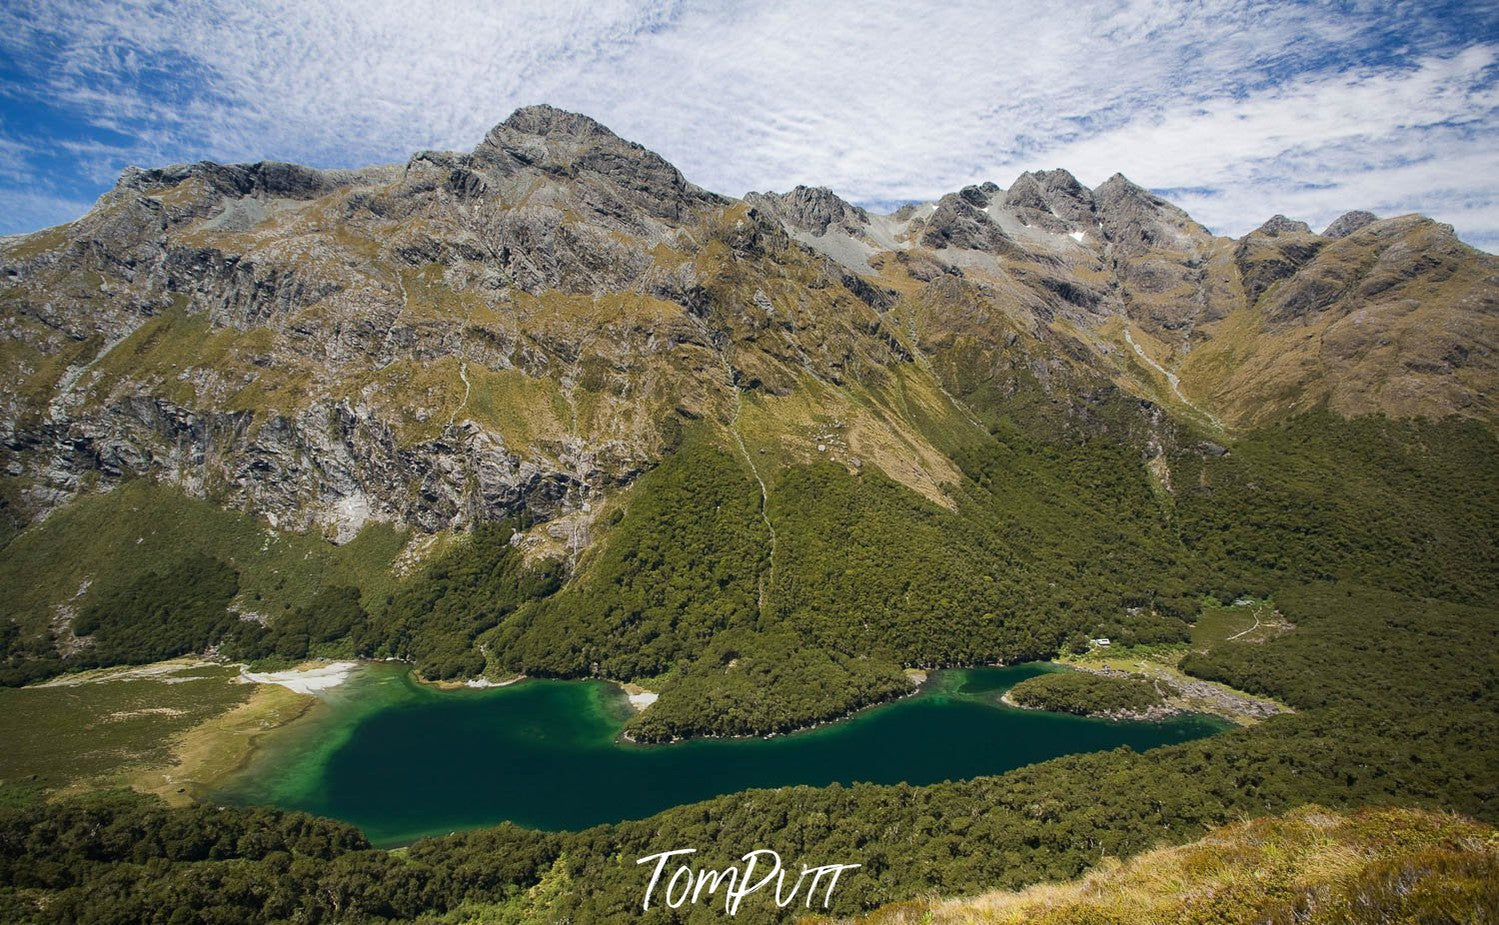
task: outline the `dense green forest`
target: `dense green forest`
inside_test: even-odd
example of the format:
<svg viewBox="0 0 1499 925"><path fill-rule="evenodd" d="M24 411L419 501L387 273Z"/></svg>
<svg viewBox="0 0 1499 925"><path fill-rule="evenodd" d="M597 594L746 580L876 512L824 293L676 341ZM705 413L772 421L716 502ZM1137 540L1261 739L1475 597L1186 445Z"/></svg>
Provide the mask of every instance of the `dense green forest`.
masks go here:
<svg viewBox="0 0 1499 925"><path fill-rule="evenodd" d="M515 524L477 526L465 544L432 564L387 599L377 617L359 626L355 634L356 651L367 657L392 657L412 661L420 675L430 680L479 676L487 664L475 642L480 634L499 624L524 603L543 598L555 591L561 580L560 564L551 562L527 569L520 552L510 545Z"/></svg>
<svg viewBox="0 0 1499 925"><path fill-rule="evenodd" d="M489 651L509 668L531 674L574 676L596 673L622 678L649 677L666 673L700 657L716 634L729 629L754 629L757 624L758 577L765 568L770 539L759 513L759 496L753 481L732 456L703 440L691 442L642 479L620 521L611 528L595 561L588 563L581 578L557 595L526 609L485 637Z"/></svg>
<svg viewBox="0 0 1499 925"><path fill-rule="evenodd" d="M778 732L825 720L911 690L900 669L1031 660L1081 648L1089 636L1106 635L1122 645L1185 642L1200 600L1266 595L1287 583L1337 579L1453 601L1499 601L1499 479L1490 463L1499 453L1494 436L1476 423L1345 419L1319 412L1245 435L1225 450L1210 450L1183 431L1170 442L1171 493L1156 484L1122 423L1045 438L1004 418L995 421L991 441L971 441L954 456L964 475L951 509L922 498L869 466L857 472L829 462L785 468L767 476L769 529L761 516L759 489L743 461L703 429L689 429L679 450L639 480L569 580L556 560L529 564L508 541L519 524L480 525L458 546L381 595L336 580L265 624L233 619L224 608L246 574L199 558L96 589L72 628L95 637L66 661L5 621L3 682L20 683L75 667L149 660L218 644L229 657L296 659L314 654L406 658L427 679L472 677L487 672L642 681L661 694L657 704L631 722L630 734L642 740Z"/></svg>
<svg viewBox="0 0 1499 925"><path fill-rule="evenodd" d="M1191 590L1170 550L1168 521L1141 467L1099 443L1045 453L1027 444L1025 454L1000 447L971 459L977 482L957 512L923 499L874 470L856 474L830 463L783 469L770 484L770 516L776 530L772 568L770 535L758 515L758 488L736 457L699 440L646 476L597 558L561 593L518 612L483 638L489 657L510 670L533 674L659 679L661 700L632 724L632 735L653 740L692 734L747 734L780 731L828 718L911 689L899 668L1023 661L1043 657L1105 625L1141 642L1185 640ZM1091 513L1103 505L1122 512L1118 519L1101 519ZM1129 605L1138 611L1121 626L1118 615ZM1071 464L1058 475L1058 456Z"/></svg>
<svg viewBox="0 0 1499 925"><path fill-rule="evenodd" d="M516 672L645 680L662 691L658 704L631 723L641 739L773 732L824 720L908 689L897 669L1044 659L1102 634L1122 645L1186 642L1200 600L1266 593L1287 583L1341 578L1420 595L1467 601L1498 600L1499 482L1485 462L1499 447L1477 424L1407 423L1316 414L1248 435L1223 454L1183 448L1170 457L1179 491L1167 496L1152 482L1137 452L1106 434L1044 443L1013 425L996 424L993 440L957 454L967 479L953 511L919 497L876 471L851 472L830 462L783 469L769 485L769 512L776 529L774 566L753 480L731 453L699 440L646 477L597 558L562 593L523 608L484 638L489 658Z"/></svg>
<svg viewBox="0 0 1499 925"><path fill-rule="evenodd" d="M1140 713L1163 704L1162 690L1158 690L1155 682L1142 676L1110 677L1079 671L1049 672L1021 681L1007 692L1009 699L1017 705L1028 708L1085 715Z"/></svg>
<svg viewBox="0 0 1499 925"><path fill-rule="evenodd" d="M52 652L38 653L35 646L26 646L15 624L5 620L9 633L0 637L7 647L7 662L0 681L14 686L63 671L127 664L142 664L205 650L227 639L241 621L227 609L238 590L238 573L224 562L202 553L191 553L162 571L152 570L127 583L100 593L73 618L71 630L78 636L91 638L92 643L63 658ZM40 658L24 658L35 653Z"/></svg>
<svg viewBox="0 0 1499 925"><path fill-rule="evenodd" d="M1499 668L1484 654L1499 625L1494 608L1465 606L1341 584L1283 587L1276 600L1298 630L1265 643L1224 642L1206 655L1223 680L1279 697L1302 711L1207 739L1139 754L1126 749L1058 759L999 776L923 787L858 785L752 791L666 811L654 817L572 833L541 833L508 826L420 841L403 854L370 850L348 827L263 810L167 809L144 799L87 798L46 806L33 802L0 812L0 907L7 921L382 921L482 909L496 921L521 920L544 897L548 915L593 923L626 919L638 905L644 880L632 860L668 845L700 846L704 862L723 866L750 846L775 848L784 857L823 861L856 859L865 865L835 899L844 913L934 891L950 895L1075 876L1104 856L1190 841L1211 826L1314 802L1334 808L1382 803L1448 808L1487 821L1499 820ZM715 920L722 912L699 907L681 920Z"/></svg>
<svg viewBox="0 0 1499 925"><path fill-rule="evenodd" d="M885 658L857 656L835 649L812 646L790 623L780 623L765 631L729 630L715 637L704 657L675 676L659 700L648 710L630 719L626 731L638 741L665 741L695 735L727 736L790 731L814 722L838 718L855 709L910 692L912 687L895 662Z"/></svg>
<svg viewBox="0 0 1499 925"><path fill-rule="evenodd" d="M1221 598L1231 590L1264 593L1287 581L1352 580L1413 595L1467 602L1499 602L1499 446L1492 431L1470 420L1394 421L1375 416L1350 420L1322 411L1243 435L1223 457L1178 451L1170 460L1179 486L1176 510L1182 542L1197 556Z"/></svg>
<svg viewBox="0 0 1499 925"><path fill-rule="evenodd" d="M327 586L319 590L309 603L267 625L254 621L244 621L232 631L222 651L227 657L250 660L274 658L292 662L301 661L313 653L328 654L327 645L343 642L366 625L369 617L361 603L359 589L346 586ZM342 645L340 654L347 654L348 645Z"/></svg>
<svg viewBox="0 0 1499 925"><path fill-rule="evenodd" d="M24 633L13 619L0 621L0 683L18 685L69 670L127 664L141 664L218 647L219 654L235 660L296 662L311 656L395 657L410 660L423 677L433 680L482 674L486 664L475 638L507 617L521 604L546 597L561 585L561 568L553 561L528 569L509 542L514 524L479 525L456 549L428 565L381 600L374 616L368 613L361 588L331 582L318 588L308 601L270 620L242 619L229 608L239 588L240 571L217 558L199 552L98 593L73 619L70 630L89 641L64 659Z"/></svg>

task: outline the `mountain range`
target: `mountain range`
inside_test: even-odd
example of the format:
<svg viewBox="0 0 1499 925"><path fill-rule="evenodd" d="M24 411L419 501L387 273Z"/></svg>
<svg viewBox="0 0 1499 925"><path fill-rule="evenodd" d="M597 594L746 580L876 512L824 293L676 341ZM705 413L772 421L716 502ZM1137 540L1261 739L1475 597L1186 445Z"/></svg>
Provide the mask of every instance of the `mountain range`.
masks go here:
<svg viewBox="0 0 1499 925"><path fill-rule="evenodd" d="M918 668L1047 656L1099 631L1143 640L1180 638L1201 594L1268 593L1281 581L1354 576L1404 592L1459 598L1494 590L1493 477L1478 478L1498 423L1499 259L1461 243L1450 227L1421 216L1348 212L1320 233L1278 214L1239 240L1214 235L1173 204L1118 174L1091 190L1064 169L1022 173L1005 189L989 181L880 216L816 187L732 198L697 188L663 158L583 116L539 105L517 110L469 153L422 151L403 164L333 171L272 162L131 169L77 222L0 241L4 554L0 574L28 590L7 595L9 665L69 666L236 642L239 626L210 619L199 637L118 646L76 621L92 602L140 600L143 580L188 548L204 549L235 572L226 612L270 634L305 612L317 590L354 589L362 610L344 632L300 632L288 655L338 651L412 659L432 678L516 672L640 680L663 689L635 732L653 738L788 730L903 691ZM299 587L286 544L317 574Z"/></svg>

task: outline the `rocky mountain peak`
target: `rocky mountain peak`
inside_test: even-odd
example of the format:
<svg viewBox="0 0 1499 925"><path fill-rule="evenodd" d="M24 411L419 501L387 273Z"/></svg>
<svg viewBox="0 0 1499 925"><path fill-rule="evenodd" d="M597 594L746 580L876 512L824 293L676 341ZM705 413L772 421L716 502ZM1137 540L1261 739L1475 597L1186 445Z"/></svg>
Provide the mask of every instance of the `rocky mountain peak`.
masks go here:
<svg viewBox="0 0 1499 925"><path fill-rule="evenodd" d="M826 381L881 376L913 354L893 325L920 316L921 351L1000 383L1029 368L1040 381L1065 365L1076 383L1109 381L1148 400L1177 400L1054 324L1093 329L1121 313L1158 342L1187 345L1198 360L1170 359L1186 393L1229 422L1274 419L1294 393L1305 409L1340 388L1345 408L1493 416L1493 401L1461 377L1492 375L1491 329L1496 258L1474 252L1429 218L1348 213L1323 238L1281 216L1241 241L1218 239L1165 199L1117 174L1091 192L1065 169L1024 173L1008 190L983 182L886 216L870 215L823 187L746 195L746 207L692 186L667 160L585 116L537 105L515 111L471 153L419 152L405 164L337 172L274 162L130 169L89 214L62 228L0 240L0 277L8 282L3 321L15 346L0 365L0 420L28 517L43 515L94 484L112 485L129 473L157 473L288 527L356 527L368 517L435 530L525 510L552 517L588 492L627 482L656 462L677 422L725 411L724 369L777 395L794 391L803 369ZM1308 381L1303 363L1271 363L1285 342L1266 337L1253 365L1238 361L1243 325L1327 325L1347 368ZM1360 346L1399 342L1405 324L1444 331L1415 369ZM549 409L601 406L597 424ZM950 351L984 344L981 367ZM936 485L900 457L911 485ZM1400 387L1376 394L1363 383L1389 380Z"/></svg>
<svg viewBox="0 0 1499 925"><path fill-rule="evenodd" d="M1281 214L1276 214L1261 225L1252 234L1274 237L1286 234L1312 234L1311 229L1307 223L1300 221L1292 220Z"/></svg>
<svg viewBox="0 0 1499 925"><path fill-rule="evenodd" d="M1115 202L1127 199L1135 199L1159 202L1159 198L1141 186L1128 179L1122 172L1117 172L1098 187L1093 190L1095 199L1101 202L1106 201Z"/></svg>
<svg viewBox="0 0 1499 925"><path fill-rule="evenodd" d="M595 137L610 139L617 139L613 132L592 118L581 114L568 111L546 104L538 104L518 108L493 131L503 129L516 133L544 136L562 136L581 139Z"/></svg>
<svg viewBox="0 0 1499 925"><path fill-rule="evenodd" d="M958 196L970 204L978 208L983 208L990 205L994 193L1000 192L1000 188L992 182L987 182L981 185L970 185L963 188L959 191Z"/></svg>
<svg viewBox="0 0 1499 925"><path fill-rule="evenodd" d="M174 186L188 179L198 179L211 189L228 196L238 197L261 194L294 198L312 198L353 180L356 175L351 171L325 171L288 163L263 161L252 164L225 165L209 161L150 169L127 166L116 183L116 189L142 191Z"/></svg>
<svg viewBox="0 0 1499 925"><path fill-rule="evenodd" d="M1012 208L1027 209L1054 216L1069 222L1091 224L1095 206L1093 193L1064 168L1023 173L1011 186L1006 194L1005 203Z"/></svg>
<svg viewBox="0 0 1499 925"><path fill-rule="evenodd" d="M1322 233L1323 237L1336 238L1343 238L1377 221L1378 217L1371 212L1360 210L1354 210L1345 213L1331 223Z"/></svg>
<svg viewBox="0 0 1499 925"><path fill-rule="evenodd" d="M789 227L816 235L826 234L830 226L835 226L850 234L858 234L862 227L868 223L868 215L864 209L851 205L827 188L799 185L787 194L771 192L762 193L754 192L745 195L746 202L769 213Z"/></svg>
<svg viewBox="0 0 1499 925"><path fill-rule="evenodd" d="M969 186L959 193L949 193L941 198L931 216L926 219L926 229L920 240L924 246L939 250L951 247L995 252L1009 247L1009 240L1000 227L991 221L988 212L989 195L980 187Z"/></svg>
<svg viewBox="0 0 1499 925"><path fill-rule="evenodd" d="M1117 173L1092 191L1096 215L1110 241L1125 255L1138 255L1160 247L1168 247L1186 252L1191 251L1211 239L1211 235L1182 210L1125 177L1122 173Z"/></svg>
<svg viewBox="0 0 1499 925"><path fill-rule="evenodd" d="M623 139L592 118L546 105L536 105L520 108L489 131L473 153L474 160L493 166L533 165L554 171L564 171L583 158L603 151L666 163L662 158L639 145Z"/></svg>
<svg viewBox="0 0 1499 925"><path fill-rule="evenodd" d="M1028 171L1021 174L1010 188L1012 192L1018 187L1035 188L1048 193L1062 192L1076 196L1090 192L1071 172L1063 168L1055 168L1047 170Z"/></svg>
<svg viewBox="0 0 1499 925"><path fill-rule="evenodd" d="M1166 213L1182 213L1163 199L1125 177L1122 173L1116 173L1092 192L1095 207L1106 227L1111 224L1120 225L1130 222L1136 222L1148 216L1157 217Z"/></svg>
<svg viewBox="0 0 1499 925"><path fill-rule="evenodd" d="M644 146L624 139L590 117L543 105L522 107L490 131L469 157L462 158L448 184L472 195L482 195L486 189L505 185L504 178L522 171L534 170L574 187L589 209L611 224L617 221L633 224L632 215L642 214L671 222L679 221L696 206L718 204L727 201L692 186L670 162Z"/></svg>

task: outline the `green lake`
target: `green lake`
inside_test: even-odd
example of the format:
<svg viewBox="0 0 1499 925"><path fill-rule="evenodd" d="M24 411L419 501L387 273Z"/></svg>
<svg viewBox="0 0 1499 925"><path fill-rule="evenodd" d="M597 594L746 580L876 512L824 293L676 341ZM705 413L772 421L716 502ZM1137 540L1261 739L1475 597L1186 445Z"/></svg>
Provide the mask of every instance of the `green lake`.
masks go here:
<svg viewBox="0 0 1499 925"><path fill-rule="evenodd" d="M921 693L820 728L768 739L698 740L667 745L637 745L620 741L619 734L630 708L620 688L603 682L529 681L494 689L445 691L414 683L402 665L369 665L323 695L324 702L308 716L274 735L250 765L212 796L222 802L298 809L356 823L376 845L398 845L424 836L508 821L541 829L569 829L646 816L665 808L747 788L860 782L924 784L991 774L1063 755L1126 746L1140 750L1202 737L1226 728L1215 718L1190 715L1156 723L1107 721L1012 709L997 702L1002 692L1018 681L1050 669L1041 665L940 671Z"/></svg>

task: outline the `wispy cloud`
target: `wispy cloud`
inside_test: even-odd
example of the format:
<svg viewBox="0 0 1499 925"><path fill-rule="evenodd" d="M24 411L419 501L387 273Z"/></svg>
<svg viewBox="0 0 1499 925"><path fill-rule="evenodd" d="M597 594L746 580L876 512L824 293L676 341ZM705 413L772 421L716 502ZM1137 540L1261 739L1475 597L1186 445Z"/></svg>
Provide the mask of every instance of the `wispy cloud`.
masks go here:
<svg viewBox="0 0 1499 925"><path fill-rule="evenodd" d="M64 222L83 214L92 205L92 201L75 200L47 194L0 186L0 214L5 216L7 224L13 227L0 233L7 234L17 231L33 231Z"/></svg>
<svg viewBox="0 0 1499 925"><path fill-rule="evenodd" d="M921 9L891 0L765 4L580 2L350 2L309 5L282 0L13 1L0 14L0 55L13 61L0 92L0 186L25 182L71 201L86 199L127 163L275 158L338 166L399 159L418 147L468 148L515 106L542 100L586 112L675 161L693 181L725 193L822 183L861 203L924 199L983 178L1006 184L1022 168L1065 165L1091 183L1120 170L1153 188L1181 190L1177 199L1214 230L1240 234L1276 210L1321 223L1346 208L1426 211L1454 224L1474 243L1499 246L1499 7L1494 3L1290 3L1247 0L1080 2L1061 12L1033 3L953 2Z"/></svg>

